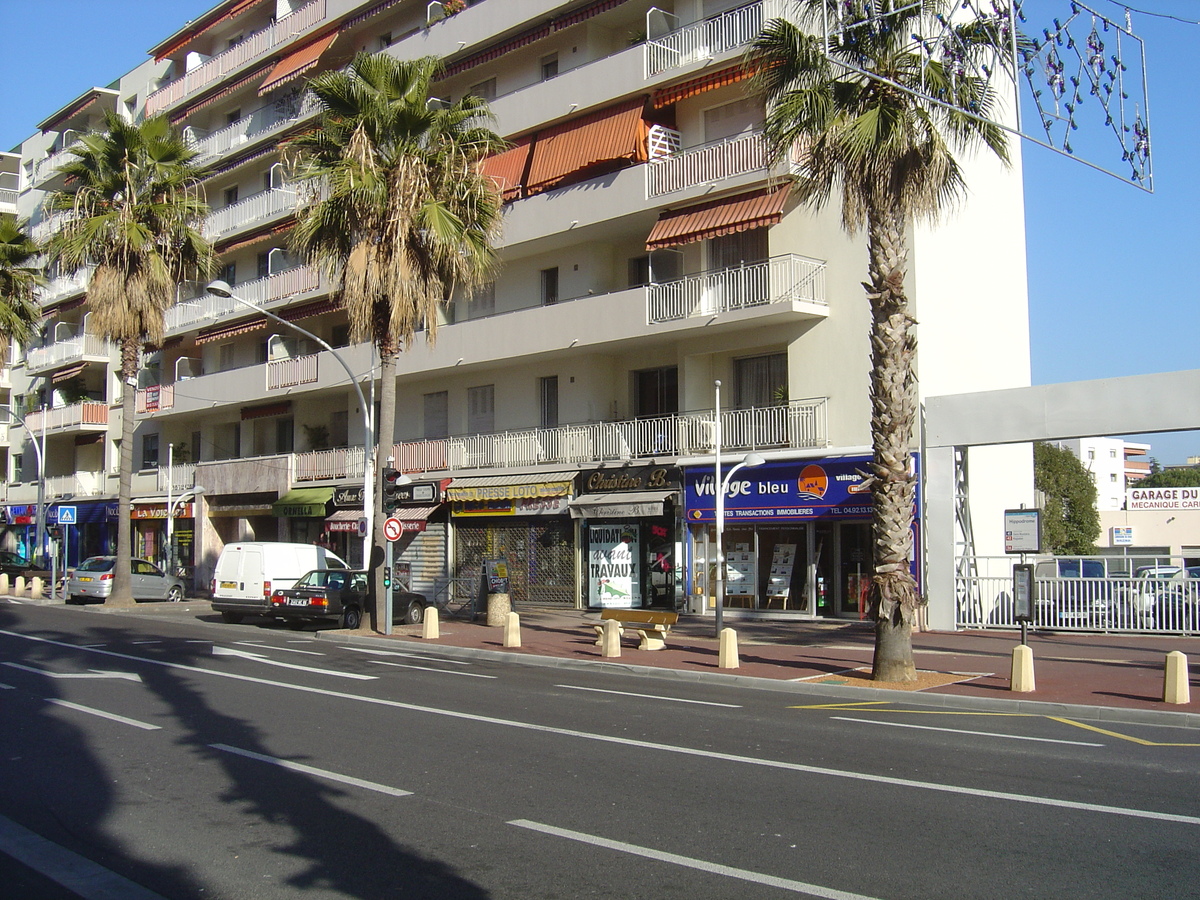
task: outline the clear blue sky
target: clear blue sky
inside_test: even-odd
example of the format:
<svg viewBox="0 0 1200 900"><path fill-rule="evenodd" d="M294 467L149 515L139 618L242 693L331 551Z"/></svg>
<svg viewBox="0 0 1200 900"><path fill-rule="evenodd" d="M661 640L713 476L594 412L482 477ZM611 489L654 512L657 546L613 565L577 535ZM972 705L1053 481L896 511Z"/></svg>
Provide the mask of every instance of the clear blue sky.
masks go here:
<svg viewBox="0 0 1200 900"><path fill-rule="evenodd" d="M1030 311L1034 384L1200 368L1200 281L1187 275L1200 235L1200 182L1194 167L1200 140L1200 108L1188 70L1200 46L1200 26L1133 11L1133 30L1146 42L1155 189L1151 195L1030 142L1023 142ZM216 4L210 0L0 0L0 78L7 88L0 98L0 148L10 149L34 132L36 123L90 87L106 85L144 60L149 48ZM1189 454L1200 455L1200 433L1146 437L1161 463L1182 463ZM1197 0L1140 0L1135 8L1195 21L1200 18ZM1042 10L1063 18L1068 0L1026 0L1032 25L1041 25ZM1094 9L1113 20L1124 21L1123 7L1106 0L1088 0Z"/></svg>

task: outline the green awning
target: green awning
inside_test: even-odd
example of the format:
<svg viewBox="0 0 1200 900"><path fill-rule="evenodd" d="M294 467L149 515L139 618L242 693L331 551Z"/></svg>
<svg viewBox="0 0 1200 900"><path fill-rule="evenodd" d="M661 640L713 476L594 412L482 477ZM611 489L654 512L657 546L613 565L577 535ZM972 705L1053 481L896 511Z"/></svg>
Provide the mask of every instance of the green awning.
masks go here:
<svg viewBox="0 0 1200 900"><path fill-rule="evenodd" d="M293 489L272 504L272 513L278 517L319 517L323 518L327 516L327 505L333 498L333 487L323 487L319 488L305 488Z"/></svg>

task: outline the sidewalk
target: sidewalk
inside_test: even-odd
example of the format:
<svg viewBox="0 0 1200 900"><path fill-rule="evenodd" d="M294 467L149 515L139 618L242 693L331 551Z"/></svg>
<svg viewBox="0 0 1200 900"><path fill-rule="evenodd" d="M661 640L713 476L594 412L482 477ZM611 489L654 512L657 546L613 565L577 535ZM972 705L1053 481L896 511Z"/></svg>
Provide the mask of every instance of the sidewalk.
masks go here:
<svg viewBox="0 0 1200 900"><path fill-rule="evenodd" d="M521 609L521 648L503 648L503 629L465 620L442 618L439 640L423 641L421 626L395 626L390 637L333 630L320 633L323 639L414 645L507 655L550 664L643 667L682 678L751 678L817 685L834 700L854 699L944 703L950 698L977 698L985 706L1037 711L1200 727L1200 637L1045 633L1029 634L1035 661L1036 691L1018 694L1009 691L1012 651L1019 642L1019 633L994 631L917 633L913 637L915 659L922 681L914 687L878 684L869 679L875 632L869 622L810 622L753 620L726 615L725 625L738 631L740 667L734 670L718 669L718 647L712 617L684 616L668 637L665 651L639 651L636 636L627 628L619 658L603 659L592 626L600 621L598 613L569 610ZM1189 659L1191 703L1184 705L1162 703L1164 656L1173 649L1183 652ZM1048 710L1046 705L1070 705L1076 709ZM1146 715L1125 715L1141 709Z"/></svg>

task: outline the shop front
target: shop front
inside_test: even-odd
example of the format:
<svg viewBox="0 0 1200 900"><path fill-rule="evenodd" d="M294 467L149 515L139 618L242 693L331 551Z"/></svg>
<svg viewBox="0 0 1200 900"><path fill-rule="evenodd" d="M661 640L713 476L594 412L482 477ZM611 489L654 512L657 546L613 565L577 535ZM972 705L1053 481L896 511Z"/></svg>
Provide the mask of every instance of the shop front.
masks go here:
<svg viewBox="0 0 1200 900"><path fill-rule="evenodd" d="M759 467L740 469L727 488L722 542L726 560L725 609L792 612L799 616L864 618L871 573L871 497L863 475L869 471L870 456L849 456L769 462ZM716 565L715 484L712 466L685 469L685 517L687 524L688 590L693 611L707 611L715 608Z"/></svg>
<svg viewBox="0 0 1200 900"><path fill-rule="evenodd" d="M680 557L678 499L682 483L682 471L676 467L646 466L596 469L580 473L580 495L569 504L572 517L582 522L581 543L584 562L585 605L589 608L626 608L655 607L674 610L677 605L676 560Z"/></svg>
<svg viewBox="0 0 1200 900"><path fill-rule="evenodd" d="M326 520L333 512L334 487L309 487L290 490L273 503L271 509L272 513L279 521L279 541L312 544L320 544L326 532Z"/></svg>
<svg viewBox="0 0 1200 900"><path fill-rule="evenodd" d="M473 591L482 575L485 560L505 560L509 576L511 602L574 608L577 596L574 528L568 506L573 490L576 471L454 479L446 494L451 503L454 554L452 569L458 591Z"/></svg>
<svg viewBox="0 0 1200 900"><path fill-rule="evenodd" d="M364 487L360 484L356 486L339 486L334 488L332 497L333 511L325 520L325 529L318 539L319 543L331 549L353 569L365 568L363 557L363 536L359 525L364 518Z"/></svg>
<svg viewBox="0 0 1200 900"><path fill-rule="evenodd" d="M450 478L436 481L414 481L397 486L394 499L396 508L385 514L399 523L400 537L392 543L393 558L393 578L401 587L424 595L432 601L440 590L444 590L448 581L448 508L445 502L445 489L451 482Z"/></svg>
<svg viewBox="0 0 1200 900"><path fill-rule="evenodd" d="M135 501L131 507L132 533L132 556L151 561L165 571L170 571L171 553L166 534L167 506L165 499L143 501ZM171 541L175 545L174 564L190 573L195 565L196 540L194 502L189 501L181 504L175 503L175 513L171 531Z"/></svg>

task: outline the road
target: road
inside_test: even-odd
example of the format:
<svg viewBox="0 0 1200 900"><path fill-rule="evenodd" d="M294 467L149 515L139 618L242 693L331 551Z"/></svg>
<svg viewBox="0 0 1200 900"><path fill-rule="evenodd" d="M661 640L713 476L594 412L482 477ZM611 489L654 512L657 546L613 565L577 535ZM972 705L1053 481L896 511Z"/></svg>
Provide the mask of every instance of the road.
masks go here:
<svg viewBox="0 0 1200 900"><path fill-rule="evenodd" d="M11 857L0 871L29 886L6 897L53 898L43 878L67 884L63 898L419 898L730 897L915 898L1196 896L1200 882L1199 731L1151 726L1113 726L1037 716L999 716L902 704L832 704L811 693L648 678L584 668L544 668L440 656L425 648L347 647L277 627L223 625L188 614L146 617L66 607L0 605L0 850Z"/></svg>

